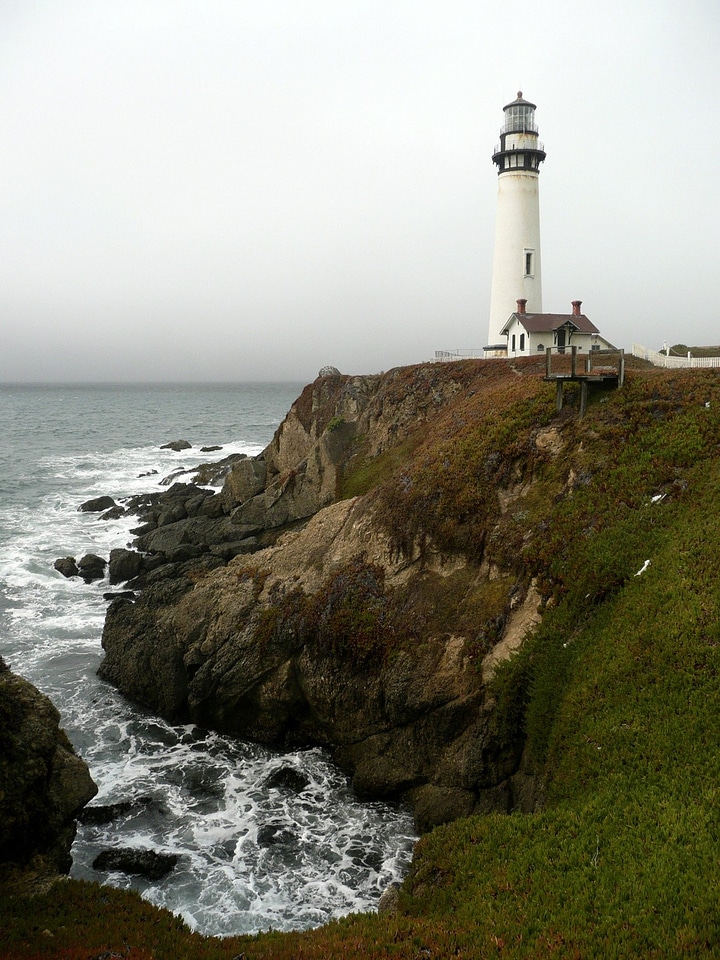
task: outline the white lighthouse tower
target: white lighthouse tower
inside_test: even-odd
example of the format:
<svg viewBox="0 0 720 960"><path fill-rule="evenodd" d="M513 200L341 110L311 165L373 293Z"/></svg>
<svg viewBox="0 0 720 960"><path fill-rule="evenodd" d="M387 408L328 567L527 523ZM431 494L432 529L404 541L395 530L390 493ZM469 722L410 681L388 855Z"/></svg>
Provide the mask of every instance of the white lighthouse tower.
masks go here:
<svg viewBox="0 0 720 960"><path fill-rule="evenodd" d="M505 121L500 133L500 142L491 158L498 168L498 193L488 345L485 349L486 355L497 355L505 352L506 340L500 332L520 299L525 300L527 313L542 313L542 296L539 207L539 165L546 157L535 122L536 105L524 99L520 90L516 99L504 107Z"/></svg>

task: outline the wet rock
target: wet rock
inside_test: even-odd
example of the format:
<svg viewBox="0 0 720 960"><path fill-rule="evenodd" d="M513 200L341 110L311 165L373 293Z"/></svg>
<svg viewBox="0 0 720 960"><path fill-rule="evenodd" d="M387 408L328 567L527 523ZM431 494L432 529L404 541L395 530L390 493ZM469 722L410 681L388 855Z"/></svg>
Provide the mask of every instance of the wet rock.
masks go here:
<svg viewBox="0 0 720 960"><path fill-rule="evenodd" d="M109 520L118 519L126 515L126 510L122 507L118 505L108 510L102 514L101 519L104 520Z"/></svg>
<svg viewBox="0 0 720 960"><path fill-rule="evenodd" d="M0 657L0 863L25 864L37 856L55 871L67 872L71 865L70 849L75 835L75 817L97 792L86 765L75 753L63 730L59 726L59 713L52 703L29 682L13 674Z"/></svg>
<svg viewBox="0 0 720 960"><path fill-rule="evenodd" d="M266 824L259 829L257 835L257 842L260 847L267 848L278 845L285 846L289 846L296 843L297 839L296 835L282 824Z"/></svg>
<svg viewBox="0 0 720 960"><path fill-rule="evenodd" d="M211 445L209 446L204 446L200 448L203 453L213 452L217 451L222 450L222 445Z"/></svg>
<svg viewBox="0 0 720 960"><path fill-rule="evenodd" d="M160 449L169 449L178 452L192 448L192 445L188 441L184 440L176 440L163 445L161 445Z"/></svg>
<svg viewBox="0 0 720 960"><path fill-rule="evenodd" d="M293 767L285 766L273 771L266 779L264 785L267 788L273 788L286 790L290 792L299 793L309 785L310 781L308 777Z"/></svg>
<svg viewBox="0 0 720 960"><path fill-rule="evenodd" d="M54 564L54 569L67 578L71 578L79 575L77 563L74 557L66 557L57 559Z"/></svg>
<svg viewBox="0 0 720 960"><path fill-rule="evenodd" d="M81 512L102 512L118 506L117 505L111 496L101 496L86 501L77 508Z"/></svg>
<svg viewBox="0 0 720 960"><path fill-rule="evenodd" d="M101 852L93 862L93 868L100 871L118 871L128 874L139 875L153 881L158 881L171 872L177 864L179 857L174 854L161 853L151 850L145 850L134 848L119 848Z"/></svg>
<svg viewBox="0 0 720 960"><path fill-rule="evenodd" d="M107 561L101 557L95 554L87 554L78 561L78 574L87 582L104 578L107 565Z"/></svg>
<svg viewBox="0 0 720 960"><path fill-rule="evenodd" d="M138 576L144 567L144 563L142 555L136 551L119 548L111 550L109 561L109 583L114 584L126 582L133 578Z"/></svg>
<svg viewBox="0 0 720 960"><path fill-rule="evenodd" d="M87 824L95 824L99 825L111 823L119 817L131 810L132 804L128 801L123 801L112 804L86 806L80 813L77 818L80 823Z"/></svg>

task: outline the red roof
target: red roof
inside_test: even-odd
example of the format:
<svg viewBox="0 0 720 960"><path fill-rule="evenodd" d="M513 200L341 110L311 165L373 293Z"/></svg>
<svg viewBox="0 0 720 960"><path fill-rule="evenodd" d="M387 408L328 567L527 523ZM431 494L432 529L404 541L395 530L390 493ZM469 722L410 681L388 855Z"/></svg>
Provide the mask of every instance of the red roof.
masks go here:
<svg viewBox="0 0 720 960"><path fill-rule="evenodd" d="M600 333L598 329L584 314L543 314L521 313L512 313L501 330L501 334L506 333L513 322L518 319L528 333L541 333L552 332L565 325L570 323L579 333L594 334Z"/></svg>

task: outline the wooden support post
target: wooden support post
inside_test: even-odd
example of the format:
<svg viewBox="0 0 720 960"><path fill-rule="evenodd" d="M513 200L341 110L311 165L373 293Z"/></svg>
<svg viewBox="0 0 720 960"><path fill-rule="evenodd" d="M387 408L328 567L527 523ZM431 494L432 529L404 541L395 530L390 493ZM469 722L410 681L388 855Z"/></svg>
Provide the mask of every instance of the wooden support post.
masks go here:
<svg viewBox="0 0 720 960"><path fill-rule="evenodd" d="M559 378L556 382L556 410L558 413L562 410L563 402L563 381Z"/></svg>
<svg viewBox="0 0 720 960"><path fill-rule="evenodd" d="M546 377L549 377L551 372L551 349L549 346L546 350Z"/></svg>
<svg viewBox="0 0 720 960"><path fill-rule="evenodd" d="M573 379L576 377L577 367L577 346L573 345L571 348L571 376Z"/></svg>
<svg viewBox="0 0 720 960"><path fill-rule="evenodd" d="M586 356L586 374L590 374L592 370L592 347L588 352Z"/></svg>
<svg viewBox="0 0 720 960"><path fill-rule="evenodd" d="M625 362L624 349L621 349L620 354L619 366L618 375L618 387L622 387L624 382Z"/></svg>
<svg viewBox="0 0 720 960"><path fill-rule="evenodd" d="M579 416L582 418L586 411L587 405L588 383L586 380L582 380L581 383L580 410Z"/></svg>

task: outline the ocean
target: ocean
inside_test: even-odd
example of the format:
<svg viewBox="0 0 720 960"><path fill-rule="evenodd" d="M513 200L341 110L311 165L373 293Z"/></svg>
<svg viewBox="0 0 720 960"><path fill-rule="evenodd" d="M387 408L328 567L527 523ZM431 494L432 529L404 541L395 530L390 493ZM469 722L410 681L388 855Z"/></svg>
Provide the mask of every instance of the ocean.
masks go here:
<svg viewBox="0 0 720 960"><path fill-rule="evenodd" d="M397 804L358 802L346 778L319 748L282 753L188 725L169 724L129 702L97 677L108 583L66 579L52 567L56 558L96 553L107 558L111 548L129 545L135 518L106 521L77 509L87 499L106 494L116 499L164 488L159 482L175 471L242 451L251 456L265 448L303 384L263 384L0 385L0 654L15 672L27 678L54 701L69 739L88 764L100 791L92 804L124 804L124 812L109 824L81 824L73 850L73 877L139 890L145 898L178 914L193 928L210 936L309 928L350 912L374 909L383 890L407 874L415 838L410 811ZM94 869L93 862L101 850L127 847L150 849L179 855L175 869L159 882ZM308 784L297 793L266 784L273 772L290 767ZM180 453L160 449L161 445L182 438L193 446ZM222 446L218 452L201 453L201 446ZM270 834L283 842L261 842Z"/></svg>

